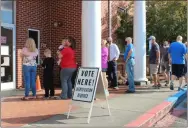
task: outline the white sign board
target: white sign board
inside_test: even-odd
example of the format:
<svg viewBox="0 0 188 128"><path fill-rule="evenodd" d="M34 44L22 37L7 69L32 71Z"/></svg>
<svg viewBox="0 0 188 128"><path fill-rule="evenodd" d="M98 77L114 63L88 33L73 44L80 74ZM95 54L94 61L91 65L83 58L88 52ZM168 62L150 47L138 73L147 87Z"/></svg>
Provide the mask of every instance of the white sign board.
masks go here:
<svg viewBox="0 0 188 128"><path fill-rule="evenodd" d="M73 98L72 97L73 102L77 104L79 100L80 101L84 104L91 104L88 116L88 120L87 121L89 124L91 115L94 102L94 98L96 97L101 98L105 98L108 107L109 115L111 115L110 108L108 102L107 96L106 96L104 88L104 84L102 76L102 71L101 73L100 68L94 67L95 68L89 67L80 67L77 73L77 77L75 83L75 88ZM72 105L69 105L69 109L67 117L68 119L72 108Z"/></svg>
<svg viewBox="0 0 188 128"><path fill-rule="evenodd" d="M3 67L1 67L1 77L4 77L5 75L5 68Z"/></svg>
<svg viewBox="0 0 188 128"><path fill-rule="evenodd" d="M10 57L2 57L3 61L3 63L1 62L2 63L1 66L10 66Z"/></svg>
<svg viewBox="0 0 188 128"><path fill-rule="evenodd" d="M75 89L74 94L72 100L76 101L91 102L93 101L95 95L96 89L99 73L99 68L79 68L77 75L77 78L75 84Z"/></svg>
<svg viewBox="0 0 188 128"><path fill-rule="evenodd" d="M1 45L1 55L9 55L9 46L7 46Z"/></svg>

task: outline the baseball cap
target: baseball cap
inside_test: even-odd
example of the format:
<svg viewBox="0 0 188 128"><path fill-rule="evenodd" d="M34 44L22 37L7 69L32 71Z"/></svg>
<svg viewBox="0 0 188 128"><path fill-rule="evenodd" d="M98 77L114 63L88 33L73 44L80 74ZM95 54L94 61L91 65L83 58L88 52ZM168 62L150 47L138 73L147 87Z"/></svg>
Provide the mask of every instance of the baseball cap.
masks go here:
<svg viewBox="0 0 188 128"><path fill-rule="evenodd" d="M153 40L157 39L153 36L151 36L147 39L150 40L154 39Z"/></svg>

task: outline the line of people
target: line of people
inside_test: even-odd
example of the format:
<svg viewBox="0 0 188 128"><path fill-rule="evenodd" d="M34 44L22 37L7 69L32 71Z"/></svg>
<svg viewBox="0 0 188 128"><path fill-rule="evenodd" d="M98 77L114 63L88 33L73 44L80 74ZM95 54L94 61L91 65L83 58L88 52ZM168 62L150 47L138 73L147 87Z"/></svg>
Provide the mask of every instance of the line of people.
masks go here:
<svg viewBox="0 0 188 128"><path fill-rule="evenodd" d="M150 40L152 45L151 46L149 58L150 66L150 74L152 75L154 84L153 87L161 88L160 80L158 75L159 67L161 68L163 74L164 74L166 82L165 85L166 86L170 85L170 89L173 90L174 90L174 81L177 79L179 79L179 83L178 90L180 90L182 89L183 79L184 77L186 85L183 86L187 86L187 64L186 60L187 56L186 57L187 51L187 43L183 44L183 40L182 36L177 36L177 38L175 42L172 42L170 45L166 40L163 44L163 48L162 46L161 49L156 41L156 37L152 36L148 39Z"/></svg>
<svg viewBox="0 0 188 128"><path fill-rule="evenodd" d="M45 90L44 99L64 99L62 100L71 99L72 97L72 90L74 86L76 71L78 67L75 55L75 42L71 41L68 37L68 39L63 39L62 41L62 45L59 46L57 53L58 59L57 64L59 65L60 69L60 75L61 87L62 91L59 97L54 97L55 95L54 82L53 83L54 75L54 70L55 60L52 56L52 53L50 49L48 49L44 50L44 54L45 58L42 62L41 60L41 65L43 68L43 86ZM25 89L25 96L21 100L35 99L37 98L36 91L36 84L37 64L36 59L39 53L34 40L32 38L28 38L26 42L24 48L22 49L21 56L23 59L23 73ZM108 88L108 83L111 85L109 86L115 89L118 89L117 72L117 58L118 60L120 54L119 49L116 44L112 43L112 38L108 38L107 40L102 41L101 46L102 46L101 53L101 63L103 78L105 86L105 92L108 96L109 95ZM31 98L29 94L31 88L32 94ZM107 80L106 72L108 75L109 80Z"/></svg>

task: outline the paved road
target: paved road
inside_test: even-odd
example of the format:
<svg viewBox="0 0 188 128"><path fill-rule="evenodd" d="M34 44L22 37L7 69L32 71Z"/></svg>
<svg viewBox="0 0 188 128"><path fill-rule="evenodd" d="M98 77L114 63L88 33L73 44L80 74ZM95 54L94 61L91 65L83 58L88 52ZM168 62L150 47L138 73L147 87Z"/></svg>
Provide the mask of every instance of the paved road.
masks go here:
<svg viewBox="0 0 188 128"><path fill-rule="evenodd" d="M168 114L154 126L157 127L161 127L176 128L187 128L188 124L187 126L188 122L187 124L188 120L187 122L187 99L186 99L180 103L172 112Z"/></svg>

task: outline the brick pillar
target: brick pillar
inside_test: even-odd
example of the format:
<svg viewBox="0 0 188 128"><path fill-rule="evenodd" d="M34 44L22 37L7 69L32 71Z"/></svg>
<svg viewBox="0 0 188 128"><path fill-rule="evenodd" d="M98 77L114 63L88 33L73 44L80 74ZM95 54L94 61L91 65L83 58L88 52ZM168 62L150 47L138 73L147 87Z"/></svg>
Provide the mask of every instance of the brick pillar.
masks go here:
<svg viewBox="0 0 188 128"><path fill-rule="evenodd" d="M17 80L16 88L19 88L25 85L23 83L22 70L22 57L20 56L21 52L21 49L17 49L17 76L16 80Z"/></svg>

